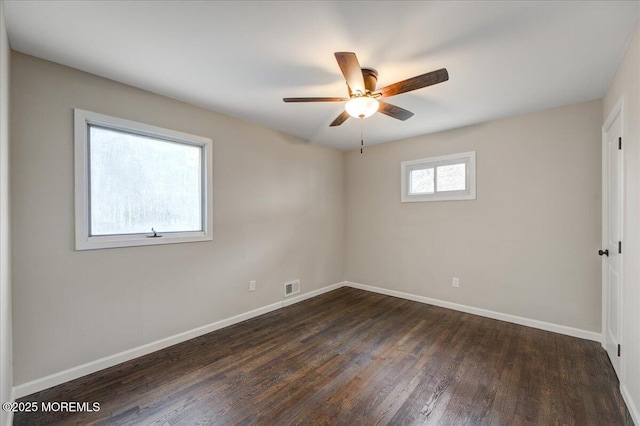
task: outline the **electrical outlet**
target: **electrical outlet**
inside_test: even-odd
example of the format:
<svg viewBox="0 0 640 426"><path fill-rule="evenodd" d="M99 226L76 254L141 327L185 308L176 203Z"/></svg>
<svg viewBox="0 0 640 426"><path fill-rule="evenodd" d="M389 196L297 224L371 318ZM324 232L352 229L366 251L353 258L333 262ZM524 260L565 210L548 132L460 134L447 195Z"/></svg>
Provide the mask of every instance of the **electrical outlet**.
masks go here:
<svg viewBox="0 0 640 426"><path fill-rule="evenodd" d="M457 288L461 287L460 286L460 279L456 277L453 277L452 280L452 287Z"/></svg>
<svg viewBox="0 0 640 426"><path fill-rule="evenodd" d="M256 290L256 282L255 280L251 280L249 284L249 291L253 292L254 291Z"/></svg>

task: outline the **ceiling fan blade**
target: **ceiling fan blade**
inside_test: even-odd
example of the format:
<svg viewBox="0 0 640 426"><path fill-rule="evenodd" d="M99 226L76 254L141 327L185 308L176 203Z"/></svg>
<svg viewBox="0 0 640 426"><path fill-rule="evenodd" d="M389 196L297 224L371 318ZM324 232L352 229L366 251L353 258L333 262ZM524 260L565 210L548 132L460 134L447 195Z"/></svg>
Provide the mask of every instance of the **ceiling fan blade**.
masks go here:
<svg viewBox="0 0 640 426"><path fill-rule="evenodd" d="M336 52L335 57L349 87L353 93L360 92L361 94L365 94L365 85L362 70L355 54L351 52Z"/></svg>
<svg viewBox="0 0 640 426"><path fill-rule="evenodd" d="M297 97L295 98L283 98L283 102L335 102L348 101L350 98L327 97Z"/></svg>
<svg viewBox="0 0 640 426"><path fill-rule="evenodd" d="M350 116L346 111L343 111L330 125L330 127L338 126L345 122Z"/></svg>
<svg viewBox="0 0 640 426"><path fill-rule="evenodd" d="M400 107L382 101L378 101L379 103L379 107L378 112L399 120L404 121L408 119L414 115L414 113Z"/></svg>
<svg viewBox="0 0 640 426"><path fill-rule="evenodd" d="M449 79L447 69L443 68L441 69L411 78L392 84L383 88L375 93L379 94L383 97L388 97L415 90L446 81Z"/></svg>

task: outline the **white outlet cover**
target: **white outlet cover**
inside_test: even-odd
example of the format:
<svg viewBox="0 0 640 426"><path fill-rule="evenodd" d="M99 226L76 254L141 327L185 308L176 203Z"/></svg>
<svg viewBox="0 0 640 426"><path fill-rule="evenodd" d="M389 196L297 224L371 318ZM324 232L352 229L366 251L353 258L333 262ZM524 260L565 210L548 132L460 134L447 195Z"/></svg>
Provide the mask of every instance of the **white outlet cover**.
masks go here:
<svg viewBox="0 0 640 426"><path fill-rule="evenodd" d="M460 279L455 277L452 280L452 287L457 288L459 288L460 284Z"/></svg>
<svg viewBox="0 0 640 426"><path fill-rule="evenodd" d="M251 280L249 284L249 291L255 291L256 289L256 282L255 280Z"/></svg>

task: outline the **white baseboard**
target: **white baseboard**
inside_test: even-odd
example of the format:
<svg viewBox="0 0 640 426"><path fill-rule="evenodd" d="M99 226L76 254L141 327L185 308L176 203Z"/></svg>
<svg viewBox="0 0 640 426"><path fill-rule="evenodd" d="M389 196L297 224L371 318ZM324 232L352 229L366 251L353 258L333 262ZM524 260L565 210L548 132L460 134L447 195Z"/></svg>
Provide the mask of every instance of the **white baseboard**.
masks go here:
<svg viewBox="0 0 640 426"><path fill-rule="evenodd" d="M576 337L594 341L601 342L601 334L576 328L546 322L493 311L436 299L411 294L352 282L345 282L345 286L414 301L446 308L472 314L531 327Z"/></svg>
<svg viewBox="0 0 640 426"><path fill-rule="evenodd" d="M626 385L621 385L620 389L622 397L625 402L630 413L633 421L635 425L640 425L640 412L633 399L630 394Z"/></svg>
<svg viewBox="0 0 640 426"><path fill-rule="evenodd" d="M343 281L332 285L262 307L200 327L122 352L112 355L38 379L13 387L13 400L18 399L31 394L87 375L148 354L185 341L267 313L302 301L344 286Z"/></svg>

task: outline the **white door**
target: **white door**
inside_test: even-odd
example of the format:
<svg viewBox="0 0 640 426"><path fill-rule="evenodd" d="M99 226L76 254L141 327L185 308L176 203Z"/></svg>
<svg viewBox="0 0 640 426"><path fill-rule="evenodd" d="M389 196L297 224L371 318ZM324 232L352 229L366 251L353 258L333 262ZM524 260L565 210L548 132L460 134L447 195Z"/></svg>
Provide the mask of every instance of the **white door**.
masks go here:
<svg viewBox="0 0 640 426"><path fill-rule="evenodd" d="M620 378L620 350L622 327L622 288L623 284L622 267L622 207L623 200L622 161L622 103L618 104L603 127L603 218L602 249L598 252L602 256L603 312L603 342L616 372Z"/></svg>

